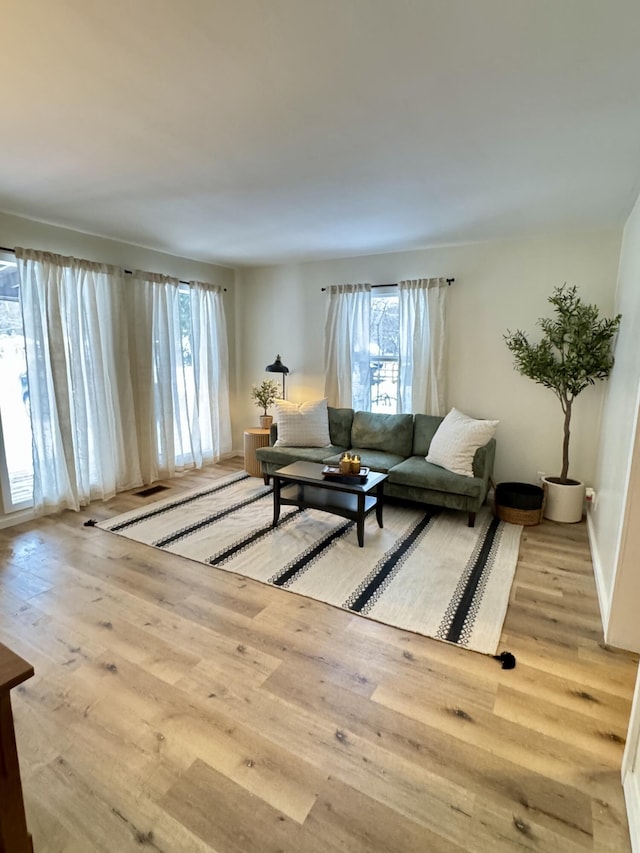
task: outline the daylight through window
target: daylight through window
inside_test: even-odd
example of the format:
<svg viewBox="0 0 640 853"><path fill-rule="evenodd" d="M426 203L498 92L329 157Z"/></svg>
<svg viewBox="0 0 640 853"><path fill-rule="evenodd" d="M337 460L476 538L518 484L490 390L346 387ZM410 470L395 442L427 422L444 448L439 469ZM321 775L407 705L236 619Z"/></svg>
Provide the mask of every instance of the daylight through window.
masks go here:
<svg viewBox="0 0 640 853"><path fill-rule="evenodd" d="M399 300L396 292L371 296L370 336L371 412L398 413L399 344Z"/></svg>
<svg viewBox="0 0 640 853"><path fill-rule="evenodd" d="M32 437L24 337L22 316L19 298L19 283L16 263L0 259L0 412L2 431L2 441L0 445L0 482L4 512L9 512L32 505L33 486Z"/></svg>

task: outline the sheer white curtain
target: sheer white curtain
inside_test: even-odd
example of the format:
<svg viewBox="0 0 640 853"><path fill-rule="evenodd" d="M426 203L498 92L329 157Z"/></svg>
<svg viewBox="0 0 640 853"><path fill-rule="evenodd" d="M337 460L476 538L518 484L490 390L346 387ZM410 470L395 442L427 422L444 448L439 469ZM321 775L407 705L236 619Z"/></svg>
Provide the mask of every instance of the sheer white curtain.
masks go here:
<svg viewBox="0 0 640 853"><path fill-rule="evenodd" d="M129 346L132 358L132 371L140 462L144 482L149 483L162 477L172 476L183 467L183 460L192 456L191 434L188 413L186 409L186 384L183 370L179 315L179 279L135 270L126 292L129 323Z"/></svg>
<svg viewBox="0 0 640 853"><path fill-rule="evenodd" d="M228 350L223 300L220 288L196 282L182 288L177 279L139 271L129 278L121 268L31 250L17 249L33 437L34 507L39 514L66 508L77 509L93 500L110 498L116 493L218 458L232 451L228 383Z"/></svg>
<svg viewBox="0 0 640 853"><path fill-rule="evenodd" d="M444 416L446 407L445 366L444 362L445 344L445 318L447 283L445 278L403 280L399 284L399 379L398 407L401 412L424 413Z"/></svg>
<svg viewBox="0 0 640 853"><path fill-rule="evenodd" d="M189 293L191 313L193 370L194 374L194 389L199 421L202 461L217 461L223 456L230 453L232 448L231 425L229 398L229 376L228 345L222 288L194 281L190 283Z"/></svg>
<svg viewBox="0 0 640 853"><path fill-rule="evenodd" d="M329 405L339 407L352 407L358 410L369 411L371 406L370 359L370 284L332 285L328 290L329 298L325 328L325 395L328 399Z"/></svg>
<svg viewBox="0 0 640 853"><path fill-rule="evenodd" d="M228 389L228 351L224 310L220 289L194 282L184 289L176 278L136 270L127 295L130 322L129 345L132 355L133 381L138 429L137 436L142 474L146 483L190 467L200 468L205 461L215 461L232 449Z"/></svg>
<svg viewBox="0 0 640 853"><path fill-rule="evenodd" d="M142 483L138 459L124 304L124 271L118 268L48 253L17 248L16 255L19 270L33 439L34 509L40 514L66 508L77 509L95 499L106 499L118 492Z"/></svg>

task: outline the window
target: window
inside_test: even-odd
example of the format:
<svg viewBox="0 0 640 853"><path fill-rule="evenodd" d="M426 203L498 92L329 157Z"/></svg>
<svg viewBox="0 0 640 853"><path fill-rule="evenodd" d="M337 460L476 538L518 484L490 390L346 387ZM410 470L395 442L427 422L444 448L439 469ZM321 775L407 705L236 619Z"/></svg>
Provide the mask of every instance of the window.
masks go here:
<svg viewBox="0 0 640 853"><path fill-rule="evenodd" d="M197 400L193 358L194 344L190 287L181 284L178 289L178 305L180 346L176 348L175 382L176 395L174 415L176 440L174 445L175 463L178 467L190 466L196 462L193 451L193 444L190 438L197 420ZM163 446L162 434L158 433L158 446Z"/></svg>
<svg viewBox="0 0 640 853"><path fill-rule="evenodd" d="M447 280L441 277L402 280L396 285L377 286L366 283L330 285L325 327L325 394L332 405L383 413L422 412L441 414L445 410L444 329Z"/></svg>
<svg viewBox="0 0 640 853"><path fill-rule="evenodd" d="M19 299L19 283L16 263L0 255L0 484L4 511L8 513L32 505L33 485L32 438L24 336L21 309Z"/></svg>
<svg viewBox="0 0 640 853"><path fill-rule="evenodd" d="M382 413L398 413L399 345L399 299L396 291L383 292L382 287L379 292L371 296L370 323L370 355L371 411Z"/></svg>

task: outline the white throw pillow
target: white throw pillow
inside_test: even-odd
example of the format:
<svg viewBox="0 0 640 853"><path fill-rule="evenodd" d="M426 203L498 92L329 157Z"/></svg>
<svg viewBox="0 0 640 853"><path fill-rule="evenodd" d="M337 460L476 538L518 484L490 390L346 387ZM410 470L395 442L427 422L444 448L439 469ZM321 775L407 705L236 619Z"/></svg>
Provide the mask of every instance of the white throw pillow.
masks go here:
<svg viewBox="0 0 640 853"><path fill-rule="evenodd" d="M431 441L426 461L437 465L455 473L470 477L474 476L472 468L473 461L476 451L487 443L493 436L499 423L499 420L482 420L471 418L453 407L440 424Z"/></svg>
<svg viewBox="0 0 640 853"><path fill-rule="evenodd" d="M322 447L330 445L327 399L296 404L283 400L275 400L276 418L278 433L276 445L292 447Z"/></svg>

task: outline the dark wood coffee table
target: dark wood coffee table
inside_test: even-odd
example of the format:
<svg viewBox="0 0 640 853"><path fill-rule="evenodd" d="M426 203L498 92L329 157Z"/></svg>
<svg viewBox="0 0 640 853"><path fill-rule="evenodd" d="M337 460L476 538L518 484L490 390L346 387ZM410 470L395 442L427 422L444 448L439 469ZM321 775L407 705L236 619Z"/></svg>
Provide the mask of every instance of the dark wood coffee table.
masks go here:
<svg viewBox="0 0 640 853"><path fill-rule="evenodd" d="M388 475L383 473L370 471L365 482L359 482L356 477L334 478L325 478L322 473L324 465L310 462L296 462L278 470L273 474L274 486L273 490L274 504L273 527L277 526L282 506L294 506L304 509L317 509L356 521L358 542L361 548L364 543L364 521L367 515L375 510L378 527L383 528L383 487Z"/></svg>

